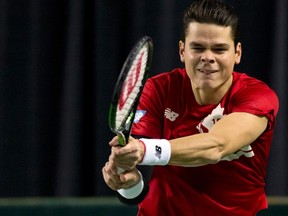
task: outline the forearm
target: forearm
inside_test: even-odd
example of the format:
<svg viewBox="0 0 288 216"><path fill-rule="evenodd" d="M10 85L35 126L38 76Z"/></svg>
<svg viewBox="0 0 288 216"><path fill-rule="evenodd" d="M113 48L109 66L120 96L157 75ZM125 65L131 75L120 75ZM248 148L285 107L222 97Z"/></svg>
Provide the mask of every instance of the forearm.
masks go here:
<svg viewBox="0 0 288 216"><path fill-rule="evenodd" d="M233 113L224 117L213 126L211 130L207 133L196 134L185 137L169 140L171 152L170 158L167 164L171 165L186 166L200 166L208 164L214 164L221 160L225 156L236 152L242 148L250 144L258 138L265 129L267 125L267 118L257 116L247 113ZM149 143L145 144L149 146Z"/></svg>
<svg viewBox="0 0 288 216"><path fill-rule="evenodd" d="M146 151L143 160L139 165L166 165L189 166L198 166L217 163L221 159L223 152L223 148L221 144L221 140L215 136L211 134L196 134L198 135L189 136L181 138L174 139L169 141L168 140L150 139L140 139L146 147Z"/></svg>
<svg viewBox="0 0 288 216"><path fill-rule="evenodd" d="M224 143L219 136L216 136L210 133L205 133L174 139L169 141L171 146L171 156L168 165L191 166L200 166L208 164L214 164L218 162L224 154L224 150L223 143Z"/></svg>

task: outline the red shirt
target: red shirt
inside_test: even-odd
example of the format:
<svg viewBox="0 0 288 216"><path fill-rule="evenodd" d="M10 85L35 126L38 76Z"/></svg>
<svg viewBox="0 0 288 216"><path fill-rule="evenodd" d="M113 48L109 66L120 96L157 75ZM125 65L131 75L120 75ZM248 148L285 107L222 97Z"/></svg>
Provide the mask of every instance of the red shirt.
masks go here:
<svg viewBox="0 0 288 216"><path fill-rule="evenodd" d="M216 164L197 167L165 166L154 166L150 184L150 190L143 202L139 204L138 216L166 216L171 215L180 216L219 215L224 216L229 215L238 216L255 215L258 211L268 207L264 189L267 163L275 122L275 118L278 111L278 99L274 91L261 81L241 73L233 72L233 84L219 104L207 105L199 105L196 101L193 94L190 81L184 69L176 69L168 73L163 73L149 79L145 85L137 111L132 130L132 134L145 137L171 139L209 131L216 121L224 115L234 112L246 112L261 116L266 116L269 120L268 126L264 133L250 145L224 158Z"/></svg>

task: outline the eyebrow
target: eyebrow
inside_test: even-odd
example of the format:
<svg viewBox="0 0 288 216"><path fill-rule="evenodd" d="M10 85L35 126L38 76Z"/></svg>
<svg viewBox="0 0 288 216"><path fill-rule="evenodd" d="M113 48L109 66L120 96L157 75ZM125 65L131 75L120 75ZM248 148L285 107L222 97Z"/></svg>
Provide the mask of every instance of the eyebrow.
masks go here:
<svg viewBox="0 0 288 216"><path fill-rule="evenodd" d="M215 44L211 47L215 47L228 48L230 47L229 44L225 43L219 43ZM190 44L188 45L193 46L203 46L203 44L196 42L192 42L194 41L190 42Z"/></svg>

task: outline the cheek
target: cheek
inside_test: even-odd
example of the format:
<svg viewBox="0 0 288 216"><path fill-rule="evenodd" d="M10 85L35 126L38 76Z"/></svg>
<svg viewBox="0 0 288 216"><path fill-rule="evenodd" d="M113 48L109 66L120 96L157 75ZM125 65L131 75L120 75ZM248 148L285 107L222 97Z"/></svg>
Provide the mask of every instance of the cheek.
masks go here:
<svg viewBox="0 0 288 216"><path fill-rule="evenodd" d="M189 54L185 56L185 64L186 68L187 68L191 69L196 67L197 63L198 65L200 60L199 56L191 54Z"/></svg>
<svg viewBox="0 0 288 216"><path fill-rule="evenodd" d="M192 68L191 65L190 65L186 62L185 61L185 66L186 72L190 80L193 79L194 75L195 76Z"/></svg>
<svg viewBox="0 0 288 216"><path fill-rule="evenodd" d="M224 58L218 59L218 61L221 66L226 72L227 73L232 72L234 67L235 62L235 58L231 57L226 57Z"/></svg>
<svg viewBox="0 0 288 216"><path fill-rule="evenodd" d="M192 61L185 61L185 68L187 73L190 78L194 75L195 75L194 68L195 70L195 63Z"/></svg>

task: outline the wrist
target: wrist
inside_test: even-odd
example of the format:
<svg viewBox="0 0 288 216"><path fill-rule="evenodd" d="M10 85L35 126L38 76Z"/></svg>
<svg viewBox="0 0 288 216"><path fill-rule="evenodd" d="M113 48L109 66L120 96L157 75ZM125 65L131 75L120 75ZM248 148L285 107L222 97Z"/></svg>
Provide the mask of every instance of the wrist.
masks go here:
<svg viewBox="0 0 288 216"><path fill-rule="evenodd" d="M143 148L143 154L141 159L139 163L141 163L143 160L146 153L146 146L144 142L140 139L138 140Z"/></svg>
<svg viewBox="0 0 288 216"><path fill-rule="evenodd" d="M127 199L133 199L140 195L143 190L144 186L144 183L142 175L138 170L138 172L140 175L140 181L135 185L127 189L121 189L117 190L120 195Z"/></svg>
<svg viewBox="0 0 288 216"><path fill-rule="evenodd" d="M139 140L144 146L144 155L141 162L140 161L139 165L152 165L150 166L157 165L167 165L170 159L171 155L171 148L170 143L168 140L164 139L145 139L143 138Z"/></svg>

